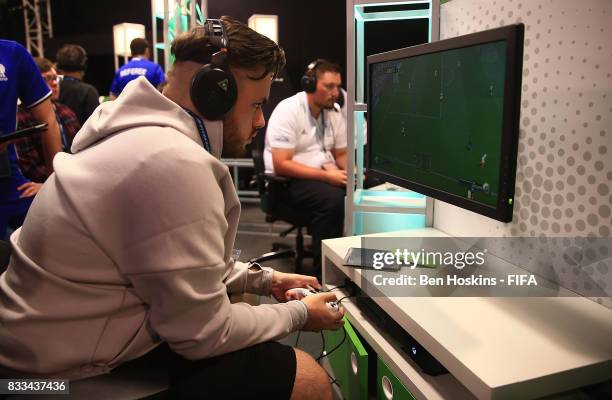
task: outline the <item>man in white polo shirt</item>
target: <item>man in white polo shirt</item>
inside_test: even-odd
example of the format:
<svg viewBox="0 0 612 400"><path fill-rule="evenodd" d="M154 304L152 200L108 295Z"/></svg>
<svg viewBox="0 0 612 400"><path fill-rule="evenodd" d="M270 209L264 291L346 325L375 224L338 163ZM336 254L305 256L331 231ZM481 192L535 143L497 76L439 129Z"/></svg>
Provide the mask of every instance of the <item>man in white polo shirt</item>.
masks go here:
<svg viewBox="0 0 612 400"><path fill-rule="evenodd" d="M267 173L292 178L289 187L289 198L294 205L309 215L310 222L309 229L313 240L314 270L307 273L320 275L321 261L321 239L343 236L343 229L345 189L347 178L346 171L347 143L346 126L339 110L334 107L341 88L341 72L339 66L326 60L320 59L310 64L302 79L303 91L280 102L271 115L266 134L266 145L264 155Z"/></svg>

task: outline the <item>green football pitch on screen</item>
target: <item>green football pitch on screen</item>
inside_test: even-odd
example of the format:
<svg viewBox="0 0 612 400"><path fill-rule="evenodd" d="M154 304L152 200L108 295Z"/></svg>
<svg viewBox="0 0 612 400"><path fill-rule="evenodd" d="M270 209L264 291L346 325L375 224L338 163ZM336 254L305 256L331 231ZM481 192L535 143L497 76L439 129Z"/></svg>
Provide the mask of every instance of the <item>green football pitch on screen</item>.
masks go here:
<svg viewBox="0 0 612 400"><path fill-rule="evenodd" d="M370 163L373 168L417 183L492 206L496 205L499 186L505 71L506 41L500 41L379 63L371 65L370 130Z"/></svg>

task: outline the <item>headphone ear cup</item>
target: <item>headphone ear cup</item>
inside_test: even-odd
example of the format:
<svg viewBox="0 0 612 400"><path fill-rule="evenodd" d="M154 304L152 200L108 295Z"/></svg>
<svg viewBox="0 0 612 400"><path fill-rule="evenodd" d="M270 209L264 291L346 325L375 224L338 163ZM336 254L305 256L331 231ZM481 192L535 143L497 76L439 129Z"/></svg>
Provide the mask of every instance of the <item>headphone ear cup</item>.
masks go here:
<svg viewBox="0 0 612 400"><path fill-rule="evenodd" d="M312 76L304 75L301 79L301 85L303 90L308 93L314 93L316 90L316 77Z"/></svg>
<svg viewBox="0 0 612 400"><path fill-rule="evenodd" d="M237 86L234 78L232 74L218 68L214 68L207 64L198 70L194 75L190 90L190 97L195 107L204 118L208 120L220 120L232 109L236 101L237 95Z"/></svg>

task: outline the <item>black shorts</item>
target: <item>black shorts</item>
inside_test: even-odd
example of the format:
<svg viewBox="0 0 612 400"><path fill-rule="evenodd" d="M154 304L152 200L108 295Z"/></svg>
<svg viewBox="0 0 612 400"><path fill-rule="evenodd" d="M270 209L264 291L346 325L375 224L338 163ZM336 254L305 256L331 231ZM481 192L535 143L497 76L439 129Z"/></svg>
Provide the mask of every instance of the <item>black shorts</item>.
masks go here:
<svg viewBox="0 0 612 400"><path fill-rule="evenodd" d="M125 363L142 362L161 362L169 368L170 387L169 398L178 399L289 399L292 393L296 372L296 356L293 348L276 342L267 342L213 358L197 360L187 360L171 351L165 343L140 359Z"/></svg>

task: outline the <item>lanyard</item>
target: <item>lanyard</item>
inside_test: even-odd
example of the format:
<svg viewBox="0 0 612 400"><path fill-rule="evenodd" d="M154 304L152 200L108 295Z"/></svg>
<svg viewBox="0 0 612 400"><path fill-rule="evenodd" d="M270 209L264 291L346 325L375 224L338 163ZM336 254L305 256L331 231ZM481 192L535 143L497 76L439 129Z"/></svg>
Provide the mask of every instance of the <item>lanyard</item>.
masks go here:
<svg viewBox="0 0 612 400"><path fill-rule="evenodd" d="M325 130L326 130L324 114L324 110L321 110L320 117L321 122L319 125L319 119L318 117L315 121L315 128L316 126L315 136L318 143L320 144L322 152L326 152L325 141Z"/></svg>
<svg viewBox="0 0 612 400"><path fill-rule="evenodd" d="M204 147L207 152L211 153L211 147L209 139L205 125L201 118L191 111L185 108L183 108L194 120Z"/></svg>

